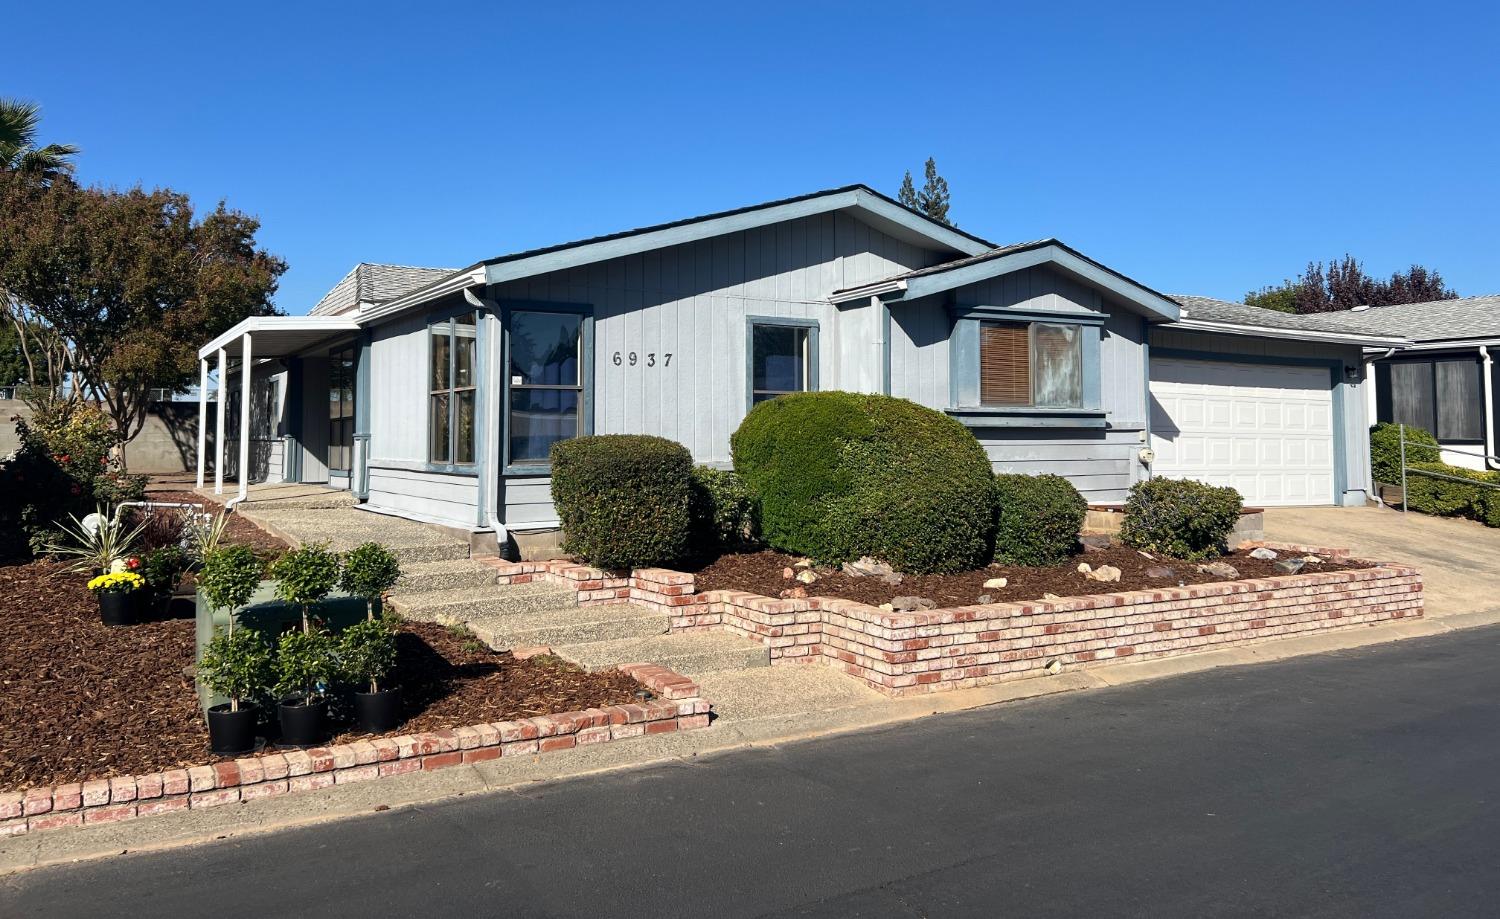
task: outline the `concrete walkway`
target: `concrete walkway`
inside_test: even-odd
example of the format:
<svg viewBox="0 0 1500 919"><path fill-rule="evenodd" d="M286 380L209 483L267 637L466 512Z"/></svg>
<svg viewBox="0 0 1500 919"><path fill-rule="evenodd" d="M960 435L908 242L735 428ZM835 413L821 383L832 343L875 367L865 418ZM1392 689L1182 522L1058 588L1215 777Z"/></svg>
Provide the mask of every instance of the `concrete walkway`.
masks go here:
<svg viewBox="0 0 1500 919"><path fill-rule="evenodd" d="M1378 507L1342 508L1320 507L1312 508L1270 508L1264 513L1267 540L1350 548L1356 557L1412 565L1423 574L1426 616L1439 617L1500 609L1500 594L1494 590L1495 577L1500 568L1500 529L1489 528L1470 520L1432 516Z"/></svg>

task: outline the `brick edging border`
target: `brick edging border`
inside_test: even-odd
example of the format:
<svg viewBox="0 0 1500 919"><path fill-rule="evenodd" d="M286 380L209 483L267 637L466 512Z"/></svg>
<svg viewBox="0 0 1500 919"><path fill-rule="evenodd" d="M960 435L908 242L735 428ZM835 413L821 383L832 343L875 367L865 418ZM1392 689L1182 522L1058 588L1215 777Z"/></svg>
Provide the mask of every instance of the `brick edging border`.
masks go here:
<svg viewBox="0 0 1500 919"><path fill-rule="evenodd" d="M1292 574L1185 586L911 612L891 612L853 601L823 597L777 599L735 590L695 593L693 575L664 569L638 569L627 574L607 572L568 561L513 562L485 560L498 571L498 583L548 582L574 587L582 604L632 602L668 614L671 631L723 630L765 644L774 664L826 662L890 695L974 686L1033 675L1050 665L1092 665L1126 657L1162 657L1309 632L1423 615L1421 574L1411 567L1373 562L1366 568ZM1242 545L1350 562L1350 550L1261 541Z"/></svg>
<svg viewBox="0 0 1500 919"><path fill-rule="evenodd" d="M110 823L179 810L199 809L505 757L546 753L626 738L708 727L711 707L695 682L657 664L639 663L618 667L657 696L656 700L368 740L311 749L259 754L207 765L32 788L17 792L0 792L0 838L65 827Z"/></svg>

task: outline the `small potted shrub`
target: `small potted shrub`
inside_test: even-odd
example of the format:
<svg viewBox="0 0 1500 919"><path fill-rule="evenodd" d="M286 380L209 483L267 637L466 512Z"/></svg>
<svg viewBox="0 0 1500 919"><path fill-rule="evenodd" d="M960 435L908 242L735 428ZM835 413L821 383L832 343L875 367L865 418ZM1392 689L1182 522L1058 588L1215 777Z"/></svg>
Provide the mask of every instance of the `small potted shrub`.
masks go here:
<svg viewBox="0 0 1500 919"><path fill-rule="evenodd" d="M217 630L205 649L198 666L198 676L215 694L229 697L230 702L209 707L207 714L211 751L217 754L241 753L254 749L259 708L250 701L267 691L272 677L272 657L270 648L260 634L248 628L236 631Z"/></svg>
<svg viewBox="0 0 1500 919"><path fill-rule="evenodd" d="M386 617L355 623L344 630L339 639L338 654L341 669L347 681L366 687L368 691L357 689L354 693L355 710L360 729L368 733L381 733L395 729L400 723L401 696L399 687L380 685L396 664L396 631Z"/></svg>
<svg viewBox="0 0 1500 919"><path fill-rule="evenodd" d="M129 570L102 574L89 581L88 588L98 599L102 623L109 626L133 625L137 620L136 609L137 591L145 585L145 578Z"/></svg>
<svg viewBox="0 0 1500 919"><path fill-rule="evenodd" d="M367 619L374 620L374 603L395 586L401 574L399 561L393 552L374 542L366 542L345 554L338 585L349 594L365 599L367 606Z"/></svg>
<svg viewBox="0 0 1500 919"><path fill-rule="evenodd" d="M326 688L337 672L336 647L334 639L322 628L310 628L304 632L292 631L281 635L276 654L277 692L280 698L278 711L282 743L294 746L309 746L322 742L324 738L327 707Z"/></svg>
<svg viewBox="0 0 1500 919"><path fill-rule="evenodd" d="M177 588L188 566L188 559L183 549L177 545L166 545L146 553L140 560L139 572L144 578L151 598L155 603L164 608Z"/></svg>
<svg viewBox="0 0 1500 919"><path fill-rule="evenodd" d="M321 602L338 584L340 573L339 557L323 544L307 544L286 554L273 565L272 575L276 582L276 597L301 608L303 633L311 632L310 608Z"/></svg>
<svg viewBox="0 0 1500 919"><path fill-rule="evenodd" d="M213 608L226 610L228 614L228 631L234 632L234 611L248 603L260 583L263 572L262 562L247 545L232 545L210 552L203 560L202 568L198 575L198 585Z"/></svg>

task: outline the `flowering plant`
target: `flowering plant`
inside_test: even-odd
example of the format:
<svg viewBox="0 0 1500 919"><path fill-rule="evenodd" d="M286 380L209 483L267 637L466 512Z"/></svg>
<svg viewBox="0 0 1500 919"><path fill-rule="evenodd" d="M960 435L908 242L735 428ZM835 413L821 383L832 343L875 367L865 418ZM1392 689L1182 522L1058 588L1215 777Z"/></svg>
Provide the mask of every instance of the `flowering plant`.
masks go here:
<svg viewBox="0 0 1500 919"><path fill-rule="evenodd" d="M119 592L131 592L143 586L145 582L143 577L135 573L127 572L113 572L97 576L90 580L87 586L90 591Z"/></svg>

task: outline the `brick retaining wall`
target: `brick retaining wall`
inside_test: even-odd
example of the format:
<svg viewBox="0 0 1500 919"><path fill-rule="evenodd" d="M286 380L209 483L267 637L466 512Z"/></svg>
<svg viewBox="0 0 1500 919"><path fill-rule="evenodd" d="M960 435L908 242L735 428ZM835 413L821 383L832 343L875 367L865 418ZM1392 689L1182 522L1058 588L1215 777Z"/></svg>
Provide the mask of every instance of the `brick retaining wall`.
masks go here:
<svg viewBox="0 0 1500 919"><path fill-rule="evenodd" d="M701 697L698 684L657 664L632 664L619 667L659 697L655 701L621 705L314 748L259 754L207 765L134 776L122 776L0 794L0 838L62 827L107 823L181 810L206 808L373 779L521 755L532 755L639 736L708 727L711 703Z"/></svg>
<svg viewBox="0 0 1500 919"><path fill-rule="evenodd" d="M638 569L626 577L563 561L513 563L496 561L503 582L538 579L578 586L581 602L634 602L667 613L672 631L720 630L750 638L768 646L773 664L827 662L891 695L964 687L1034 675L1052 662L1065 666L1085 666L1130 657L1164 657L1225 646L1422 615L1421 578L1413 568L1389 565L1148 590L904 613L833 598L779 599L735 591L694 592L692 575L660 569ZM1257 542L1270 548L1347 560L1348 550Z"/></svg>

